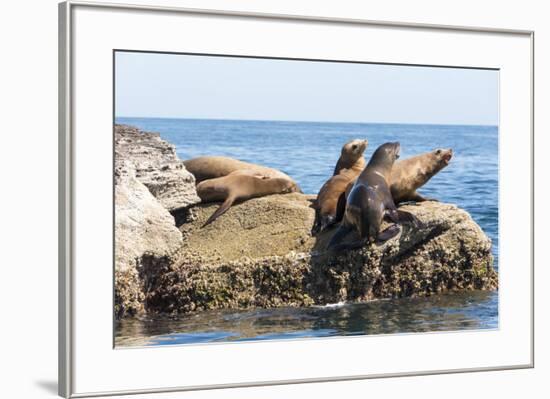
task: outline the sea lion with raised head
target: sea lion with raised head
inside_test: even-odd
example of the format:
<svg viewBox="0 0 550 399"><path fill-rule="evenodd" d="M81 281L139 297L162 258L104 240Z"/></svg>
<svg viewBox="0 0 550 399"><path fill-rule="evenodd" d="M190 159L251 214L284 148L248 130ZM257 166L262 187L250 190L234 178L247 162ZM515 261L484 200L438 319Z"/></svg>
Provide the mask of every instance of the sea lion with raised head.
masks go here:
<svg viewBox="0 0 550 399"><path fill-rule="evenodd" d="M397 223L414 220L414 218L410 213L397 210L391 194L389 180L394 162L399 156L400 146L398 142L384 144L377 148L366 167L360 174L352 188L347 199L343 219L338 229L330 240L327 250L337 250L360 247L367 242L374 242L380 244L396 236L400 231ZM340 243L351 230L357 230L360 240L355 243L347 245ZM384 216L388 216L395 223L383 231L380 229Z"/></svg>
<svg viewBox="0 0 550 399"><path fill-rule="evenodd" d="M365 168L366 163L363 157L363 154L368 145L368 140L355 139L348 142L342 147L340 156L336 164L333 172L333 176L337 175L344 169L351 169L358 172L358 175Z"/></svg>
<svg viewBox="0 0 550 399"><path fill-rule="evenodd" d="M290 179L276 177L272 178L266 177L254 171L248 171L244 170L237 173L232 173L226 176L210 179L200 182L197 186L197 193L202 202L214 202L223 201L219 208L212 214L202 227L204 227L211 223L228 210L234 202L273 194L279 194L295 192L299 192L300 190L296 183Z"/></svg>
<svg viewBox="0 0 550 399"><path fill-rule="evenodd" d="M423 197L416 190L425 184L436 174L448 165L452 157L453 153L452 149L435 149L435 150L395 162L392 168L390 180L390 189L395 204L406 202L438 201L436 199ZM351 181L347 186L343 195L339 199L333 223L337 223L341 221L344 215L347 195L349 195L355 181Z"/></svg>
<svg viewBox="0 0 550 399"><path fill-rule="evenodd" d="M314 207L316 211L314 224L312 230L312 234L317 235L334 224L339 198L345 191L348 184L352 181L354 181L364 168L366 163L363 157L363 154L368 145L368 141L356 139L349 142L344 145L341 151L341 155L336 165L333 176L324 183L320 190L314 203Z"/></svg>
<svg viewBox="0 0 550 399"><path fill-rule="evenodd" d="M263 175L261 176L272 178L284 178L292 180L288 175L276 169L254 164L223 156L203 156L183 161L184 165L189 172L194 175L197 184L205 180L226 176L237 171L254 171Z"/></svg>
<svg viewBox="0 0 550 399"><path fill-rule="evenodd" d="M395 204L411 201L420 202L429 200L434 201L434 199L422 197L416 190L425 184L436 174L448 165L452 157L453 153L452 149L435 149L435 150L398 161L394 165L391 174L391 184L390 188Z"/></svg>

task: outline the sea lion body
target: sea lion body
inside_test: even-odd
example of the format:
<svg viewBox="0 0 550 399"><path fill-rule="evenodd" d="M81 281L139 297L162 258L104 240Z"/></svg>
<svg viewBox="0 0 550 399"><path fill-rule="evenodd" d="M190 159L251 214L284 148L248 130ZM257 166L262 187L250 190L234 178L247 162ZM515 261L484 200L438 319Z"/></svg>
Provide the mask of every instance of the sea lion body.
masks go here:
<svg viewBox="0 0 550 399"><path fill-rule="evenodd" d="M197 193L202 202L214 202L223 201L219 208L214 212L202 227L211 223L229 209L234 202L267 195L295 192L300 191L296 183L289 179L277 177L268 179L255 171L241 170L236 173L232 173L226 176L210 179L200 182L197 186Z"/></svg>
<svg viewBox="0 0 550 399"><path fill-rule="evenodd" d="M342 197L349 184L355 180L359 173L351 169L345 169L337 175L330 178L322 187L318 194L316 201L313 203L316 210L316 215L314 225L311 233L315 235L320 233L333 225L337 222L336 217L339 205L339 201L342 201Z"/></svg>
<svg viewBox="0 0 550 399"><path fill-rule="evenodd" d="M345 144L342 149L340 157L335 167L332 177L324 183L319 192L316 200L314 204L316 211L316 217L312 230L312 234L317 234L334 224L339 200L341 196L345 191L348 184L355 179L362 171L366 164L363 155L369 141L356 139Z"/></svg>
<svg viewBox="0 0 550 399"><path fill-rule="evenodd" d="M386 143L377 148L367 166L358 177L347 198L343 220L338 229L328 244L328 250L337 250L359 246L366 242L374 242L383 243L400 232L396 224L381 232L380 229L384 216L389 216L391 220L397 223L404 220L411 220L413 216L406 212L398 211L395 205L391 194L389 180L393 164L399 155L400 146L398 142L393 143ZM351 230L355 230L359 233L360 241L351 245L344 245L340 242Z"/></svg>
<svg viewBox="0 0 550 399"><path fill-rule="evenodd" d="M250 171L254 171L259 173L268 178L285 178L292 181L290 177L284 173L272 168L262 166L227 157L219 156L203 156L184 161L184 165L189 172L194 175L197 184L205 180L226 176L235 172L242 171L246 174Z"/></svg>
<svg viewBox="0 0 550 399"><path fill-rule="evenodd" d="M432 177L449 164L453 154L451 149L435 149L435 150L408 158L397 162L393 166L390 179L391 183L390 189L395 203L398 204L402 202L413 201L420 202L430 200L417 193L417 189L427 183Z"/></svg>

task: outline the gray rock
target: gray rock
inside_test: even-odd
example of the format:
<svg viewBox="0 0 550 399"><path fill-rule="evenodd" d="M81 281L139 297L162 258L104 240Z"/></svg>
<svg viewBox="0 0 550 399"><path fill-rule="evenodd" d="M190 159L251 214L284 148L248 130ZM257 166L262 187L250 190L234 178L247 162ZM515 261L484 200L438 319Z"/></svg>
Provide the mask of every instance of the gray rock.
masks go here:
<svg viewBox="0 0 550 399"><path fill-rule="evenodd" d="M115 168L121 163L128 162L132 164L135 171L136 178L147 187L153 196L157 198L164 207L170 211L186 207L200 202L195 189L195 180L193 175L186 170L182 161L178 158L173 145L161 139L159 134L144 132L134 127L125 125L115 125Z"/></svg>
<svg viewBox="0 0 550 399"><path fill-rule="evenodd" d="M182 235L175 225L174 218L135 176L135 172L130 162L119 162L115 171L115 312L118 317L142 313L144 297L141 282L138 277L137 268L139 261L144 254L154 254L158 256L171 255L182 245Z"/></svg>
<svg viewBox="0 0 550 399"><path fill-rule="evenodd" d="M159 255L169 255L176 251L182 244L182 235L175 225L174 218L136 177L131 164L127 163L122 167L118 168L115 177L115 259L116 269L122 271L136 267L136 261L145 253L153 253Z"/></svg>

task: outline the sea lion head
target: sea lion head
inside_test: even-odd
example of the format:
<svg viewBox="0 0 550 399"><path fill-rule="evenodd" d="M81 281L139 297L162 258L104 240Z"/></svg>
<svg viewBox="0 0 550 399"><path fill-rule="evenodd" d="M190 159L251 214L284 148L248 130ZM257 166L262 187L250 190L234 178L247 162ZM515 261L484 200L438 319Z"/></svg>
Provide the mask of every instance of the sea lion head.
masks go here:
<svg viewBox="0 0 550 399"><path fill-rule="evenodd" d="M281 193L285 194L288 193L298 192L299 193L303 193L301 189L297 183L291 180L285 179L280 179L282 180L281 187Z"/></svg>
<svg viewBox="0 0 550 399"><path fill-rule="evenodd" d="M452 157L453 153L452 149L445 149L439 148L434 150L423 155L421 179L423 184L440 171L448 165Z"/></svg>
<svg viewBox="0 0 550 399"><path fill-rule="evenodd" d="M431 155L434 161L434 168L436 173L448 165L453 155L452 149L445 149L439 148L432 151Z"/></svg>
<svg viewBox="0 0 550 399"><path fill-rule="evenodd" d="M368 145L368 139L361 140L363 139L355 139L348 142L342 147L341 154L342 159L348 160L353 163L357 161L363 154Z"/></svg>
<svg viewBox="0 0 550 399"><path fill-rule="evenodd" d="M369 166L384 169L387 171L391 170L391 168L400 155L400 142L388 142L378 147L373 154L369 162Z"/></svg>

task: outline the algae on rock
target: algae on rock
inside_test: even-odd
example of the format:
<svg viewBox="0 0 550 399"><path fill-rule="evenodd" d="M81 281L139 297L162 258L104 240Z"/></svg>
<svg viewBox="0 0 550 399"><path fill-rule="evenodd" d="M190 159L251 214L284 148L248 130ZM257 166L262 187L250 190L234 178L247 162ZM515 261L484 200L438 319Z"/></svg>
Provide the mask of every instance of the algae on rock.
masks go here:
<svg viewBox="0 0 550 399"><path fill-rule="evenodd" d="M420 226L404 225L399 236L381 247L370 246L338 254L325 253L324 249L335 229L315 238L309 234L315 213L310 206L312 197L295 193L253 199L234 206L213 224L201 229L202 222L216 209L215 203L194 206L195 220L180 226L184 239L182 247L170 257L150 258L141 264L139 271L146 287L144 291L146 309L150 311L176 313L207 309L294 306L412 296L426 296L445 291L477 289L492 290L497 288L498 277L492 266L491 242L467 213L453 205L431 202L414 205L406 205L403 209L413 213L421 222ZM351 233L346 240L353 241L358 238Z"/></svg>

